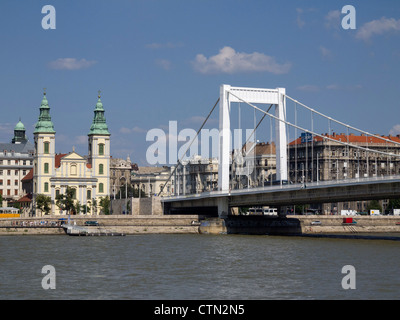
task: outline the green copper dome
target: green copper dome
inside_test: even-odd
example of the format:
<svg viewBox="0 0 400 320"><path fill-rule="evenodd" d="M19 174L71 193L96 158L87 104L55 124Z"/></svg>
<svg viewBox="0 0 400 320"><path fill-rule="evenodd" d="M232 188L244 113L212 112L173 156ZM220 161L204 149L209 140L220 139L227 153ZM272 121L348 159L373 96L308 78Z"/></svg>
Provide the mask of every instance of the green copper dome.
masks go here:
<svg viewBox="0 0 400 320"><path fill-rule="evenodd" d="M35 126L34 134L37 133L55 133L54 128L54 126L51 120L50 112L50 108L46 97L46 93L44 93L40 108L40 113L38 121Z"/></svg>
<svg viewBox="0 0 400 320"><path fill-rule="evenodd" d="M12 140L12 143L15 144L22 143L26 143L28 139L27 138L25 134L25 127L21 121L21 118L18 123L16 125L14 129L14 136Z"/></svg>
<svg viewBox="0 0 400 320"><path fill-rule="evenodd" d="M94 111L94 117L93 122L90 128L89 136L92 135L110 135L104 114L105 112L99 95L95 110Z"/></svg>
<svg viewBox="0 0 400 320"><path fill-rule="evenodd" d="M25 127L23 123L22 123L20 119L19 121L16 125L14 129L14 130L21 131L25 131Z"/></svg>

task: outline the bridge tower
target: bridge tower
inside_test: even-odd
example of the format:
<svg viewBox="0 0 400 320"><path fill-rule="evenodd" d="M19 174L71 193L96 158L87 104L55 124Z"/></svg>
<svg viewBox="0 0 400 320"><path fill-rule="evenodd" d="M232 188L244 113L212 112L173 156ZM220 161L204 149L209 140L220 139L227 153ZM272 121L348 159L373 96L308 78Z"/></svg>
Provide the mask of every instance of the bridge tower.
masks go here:
<svg viewBox="0 0 400 320"><path fill-rule="evenodd" d="M286 121L286 105L285 88L269 89L257 88L235 87L228 85L221 85L220 89L219 114L219 129L220 133L219 150L218 191L229 192L230 157L231 151L231 135L230 120L231 102L237 102L267 104L275 105L275 117L279 119L275 125L276 147L276 158L277 180L287 180L287 140L285 124L283 121ZM219 206L219 216L227 214L228 206L221 203Z"/></svg>

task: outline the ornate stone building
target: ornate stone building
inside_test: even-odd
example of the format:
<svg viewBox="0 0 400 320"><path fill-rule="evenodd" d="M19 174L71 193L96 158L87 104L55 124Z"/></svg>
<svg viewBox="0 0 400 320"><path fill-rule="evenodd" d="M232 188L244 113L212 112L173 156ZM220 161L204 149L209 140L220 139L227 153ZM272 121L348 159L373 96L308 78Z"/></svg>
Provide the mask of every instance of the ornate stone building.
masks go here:
<svg viewBox="0 0 400 320"><path fill-rule="evenodd" d="M126 160L117 158L110 158L110 193L113 199L114 199L121 189L121 187L127 184L129 187L131 184L131 176L134 166L131 161L129 155ZM125 192L130 188L126 189L124 188Z"/></svg>
<svg viewBox="0 0 400 320"><path fill-rule="evenodd" d="M387 153L400 155L400 146L378 138L364 135L344 134L334 134L325 136L337 141L326 140L321 137L313 137L304 134L289 144L289 180L293 182L302 183L331 180L340 180L356 178L360 178L375 177L387 175L400 174L400 158L381 154L377 152L362 150L355 147L345 145L340 142L345 142L357 146ZM351 202L325 204L320 208L323 213L340 213L341 209L348 210L366 211L368 201L355 201ZM381 136L391 141L400 143L400 136L390 136ZM383 200L381 205L385 206L386 200Z"/></svg>
<svg viewBox="0 0 400 320"><path fill-rule="evenodd" d="M110 135L104 114L104 110L99 94L98 99L94 112L94 118L88 134L88 156L84 157L76 153L74 149L70 152L66 154L55 154L55 145L56 139L54 127L50 114L50 109L45 93L40 108L40 115L35 127L34 134L33 187L33 203L39 193L51 197L51 214L64 214L56 204L56 197L60 194L64 194L67 187L73 188L75 203L79 201L80 205L87 205L89 209L85 214L100 214L99 199L109 195L110 185Z"/></svg>
<svg viewBox="0 0 400 320"><path fill-rule="evenodd" d="M33 161L34 147L28 140L25 133L25 127L20 120L14 128L14 136L11 143L0 143L0 193L3 199L7 200L9 203L17 200L25 195L21 180L29 173L33 166Z"/></svg>

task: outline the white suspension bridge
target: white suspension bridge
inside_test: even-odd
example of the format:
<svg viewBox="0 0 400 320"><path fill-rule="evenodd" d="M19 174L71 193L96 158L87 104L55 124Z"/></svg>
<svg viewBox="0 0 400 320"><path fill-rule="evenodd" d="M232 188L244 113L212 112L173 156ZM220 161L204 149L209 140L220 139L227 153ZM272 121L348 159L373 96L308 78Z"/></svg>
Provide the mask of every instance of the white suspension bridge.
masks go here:
<svg viewBox="0 0 400 320"><path fill-rule="evenodd" d="M262 205L285 206L296 204L316 203L393 198L400 196L400 139L396 137L377 135L332 118L288 96L284 88L271 89L238 87L223 84L220 88L220 96L187 149L188 150L219 103L218 189L194 193L179 192L179 188L175 187L173 195L162 198L166 211L182 208L216 208L220 217L228 215L230 207L241 206L258 206ZM274 141L276 149L276 173L263 181L261 186L249 185L250 175L254 172L255 160L256 134L260 124L268 115L270 122L270 139ZM257 125L254 120L254 127L239 152L232 149L231 115L233 103L244 104L263 116ZM309 127L299 123L299 108L309 113ZM169 178L174 177L175 183L181 183L176 173L185 157L186 151L179 160ZM347 159L343 163L342 172L339 176L337 146L342 146L341 157ZM327 121L328 134L317 133L315 127L320 127L323 121ZM344 128L346 133L339 136L331 134L334 126ZM321 158L321 153L316 152L318 144L325 146L326 154ZM323 161L327 162L326 170L321 170L320 166ZM247 179L247 184L237 183L242 178ZM289 137L293 135L296 140L288 144ZM276 136L273 140L273 122ZM359 139L349 139L354 135ZM314 121L319 116L322 120ZM329 174L336 170L336 175ZM274 113L269 111L274 107Z"/></svg>

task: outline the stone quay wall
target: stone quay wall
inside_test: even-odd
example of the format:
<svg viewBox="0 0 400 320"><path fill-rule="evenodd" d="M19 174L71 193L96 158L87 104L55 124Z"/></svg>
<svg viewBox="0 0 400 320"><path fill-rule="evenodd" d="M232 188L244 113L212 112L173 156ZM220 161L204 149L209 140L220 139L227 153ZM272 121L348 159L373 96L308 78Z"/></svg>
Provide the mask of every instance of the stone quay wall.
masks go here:
<svg viewBox="0 0 400 320"><path fill-rule="evenodd" d="M147 234L156 233L160 234L167 233L199 233L198 227L200 216L196 215L157 216L141 215L136 216L122 215L81 216L70 216L71 222L79 226L84 226L86 221L97 221L100 226L91 228L97 228L101 231L107 232L122 233L127 235L140 234ZM33 218L6 218L0 219L0 235L46 234L59 235L66 234L60 224L60 218L68 219L66 216L52 216L48 216Z"/></svg>

